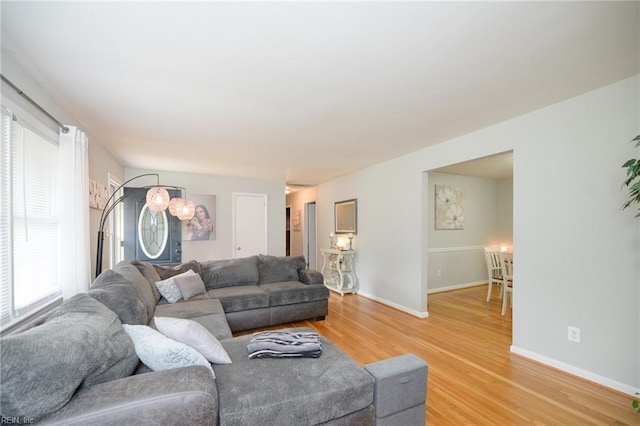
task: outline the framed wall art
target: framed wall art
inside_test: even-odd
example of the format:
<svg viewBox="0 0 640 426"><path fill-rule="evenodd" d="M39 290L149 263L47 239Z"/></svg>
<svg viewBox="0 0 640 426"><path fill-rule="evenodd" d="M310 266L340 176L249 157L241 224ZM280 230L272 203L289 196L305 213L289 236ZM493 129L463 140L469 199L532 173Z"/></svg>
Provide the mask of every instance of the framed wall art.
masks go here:
<svg viewBox="0 0 640 426"><path fill-rule="evenodd" d="M465 219L465 204L464 193L461 189L443 185L435 185L435 230L463 230Z"/></svg>
<svg viewBox="0 0 640 426"><path fill-rule="evenodd" d="M189 193L189 199L195 204L195 213L193 218L187 221L183 221L183 239L193 241L216 240L216 195L202 195Z"/></svg>

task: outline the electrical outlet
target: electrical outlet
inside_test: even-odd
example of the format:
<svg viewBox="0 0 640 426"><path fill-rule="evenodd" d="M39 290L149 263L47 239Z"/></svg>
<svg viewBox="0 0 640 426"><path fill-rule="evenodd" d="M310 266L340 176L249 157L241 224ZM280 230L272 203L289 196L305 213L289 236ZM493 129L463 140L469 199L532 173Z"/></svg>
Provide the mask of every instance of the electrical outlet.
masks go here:
<svg viewBox="0 0 640 426"><path fill-rule="evenodd" d="M437 270L437 277L441 277L442 273L441 274L441 270Z"/></svg>
<svg viewBox="0 0 640 426"><path fill-rule="evenodd" d="M580 343L580 329L576 327L569 326L568 329L568 340L576 343Z"/></svg>

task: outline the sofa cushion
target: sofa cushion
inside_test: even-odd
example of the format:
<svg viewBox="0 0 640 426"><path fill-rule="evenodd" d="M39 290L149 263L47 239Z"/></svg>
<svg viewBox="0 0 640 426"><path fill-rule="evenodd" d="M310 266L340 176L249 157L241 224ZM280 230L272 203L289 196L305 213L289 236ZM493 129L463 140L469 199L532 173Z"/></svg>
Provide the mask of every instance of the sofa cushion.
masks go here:
<svg viewBox="0 0 640 426"><path fill-rule="evenodd" d="M162 280L178 275L187 271L192 270L197 273L201 273L200 263L194 260L174 266L170 266L155 264L153 265Z"/></svg>
<svg viewBox="0 0 640 426"><path fill-rule="evenodd" d="M264 359L248 359L247 345L252 335L246 335L222 342L233 363L226 365L213 365L220 399L219 410L220 424L234 425L247 424L255 424L255 419L259 418L261 424L271 425L321 424L368 407L373 403L374 382L372 377L352 359L321 335L323 354L318 358ZM308 328L289 329L303 331L314 331Z"/></svg>
<svg viewBox="0 0 640 426"><path fill-rule="evenodd" d="M154 317L154 323L158 330L164 335L172 339L185 344L193 348L202 354L209 362L217 364L226 364L231 363L230 358L218 340L204 327L200 324L192 320L167 317Z"/></svg>
<svg viewBox="0 0 640 426"><path fill-rule="evenodd" d="M260 284L260 288L267 292L269 296L269 306L277 306L293 304L305 302L328 300L329 294L329 290L323 285L314 284L310 285L304 284L298 281L286 281L284 282L276 282L264 284Z"/></svg>
<svg viewBox="0 0 640 426"><path fill-rule="evenodd" d="M136 267L139 271L148 281L153 293L157 303L162 296L155 285L156 282L161 280L160 276L157 271L152 264L138 260L139 259L135 259L130 261L131 264Z"/></svg>
<svg viewBox="0 0 640 426"><path fill-rule="evenodd" d="M131 339L126 335L116 314L87 294L78 294L63 303L43 324L18 334L0 338L1 370L0 404L3 416L24 416L36 420L64 406L71 398L79 387L90 386L128 376L133 372L139 361L135 354Z"/></svg>
<svg viewBox="0 0 640 426"><path fill-rule="evenodd" d="M156 316L189 319L197 322L203 326L219 340L231 338L232 334L224 311L221 302L216 299L207 299L205 300L193 300L186 302L182 301L172 304L158 305L156 311ZM155 326L153 318L150 325Z"/></svg>
<svg viewBox="0 0 640 426"><path fill-rule="evenodd" d="M269 297L267 293L256 285L245 285L241 286L226 287L210 290L208 292L210 298L219 299L224 309L225 313L261 308L267 308L269 305Z"/></svg>
<svg viewBox="0 0 640 426"><path fill-rule="evenodd" d="M163 335L150 327L141 325L125 325L122 326L133 342L135 349L137 355L143 363L155 371L159 371L189 366L196 365L201 365L207 367L215 377L214 373L209 362L195 349L185 344L178 342Z"/></svg>
<svg viewBox="0 0 640 426"><path fill-rule="evenodd" d="M187 302L181 301L174 304L164 304L156 306L156 316L181 318L190 319L205 315L216 314L224 314L225 312L221 303L219 300L209 298L202 300L192 300Z"/></svg>
<svg viewBox="0 0 640 426"><path fill-rule="evenodd" d="M258 256L258 262L259 282L260 284L285 281L295 281L299 279L298 270L305 269L306 267L306 262L304 256L288 257L280 257L262 254Z"/></svg>
<svg viewBox="0 0 640 426"><path fill-rule="evenodd" d="M143 301L147 309L148 318L152 318L157 301L150 284L146 278L140 272L137 267L126 261L120 261L113 269L114 271L120 273L131 282Z"/></svg>
<svg viewBox="0 0 640 426"><path fill-rule="evenodd" d="M259 279L258 268L258 256L251 256L244 258L206 261L201 263L201 275L207 289L208 290L225 287L240 285L253 285L257 284Z"/></svg>
<svg viewBox="0 0 640 426"><path fill-rule="evenodd" d="M93 283L88 293L92 297L104 305L117 314L123 324L147 324L149 320L148 310L142 299L132 283L125 277L121 274L110 269L101 273Z"/></svg>

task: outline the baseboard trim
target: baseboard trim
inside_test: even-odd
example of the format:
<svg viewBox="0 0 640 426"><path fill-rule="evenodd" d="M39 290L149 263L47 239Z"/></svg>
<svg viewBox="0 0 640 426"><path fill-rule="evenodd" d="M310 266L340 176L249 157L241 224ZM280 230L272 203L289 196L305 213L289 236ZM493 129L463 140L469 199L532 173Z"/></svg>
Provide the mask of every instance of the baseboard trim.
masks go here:
<svg viewBox="0 0 640 426"><path fill-rule="evenodd" d="M453 285L445 287L430 289L427 290L427 294L437 293L466 288L473 287L481 285L486 285L488 281L480 281L476 282L464 283L461 284Z"/></svg>
<svg viewBox="0 0 640 426"><path fill-rule="evenodd" d="M387 300L359 290L357 294L380 303L409 314L417 317L422 319L430 317L429 316L428 312L422 312L416 311L409 309L404 306L395 303Z"/></svg>
<svg viewBox="0 0 640 426"><path fill-rule="evenodd" d="M573 375L611 389L633 396L637 393L640 393L640 389L637 389L632 386L604 377L594 373L565 363L513 345L510 346L510 351L515 354L549 366Z"/></svg>

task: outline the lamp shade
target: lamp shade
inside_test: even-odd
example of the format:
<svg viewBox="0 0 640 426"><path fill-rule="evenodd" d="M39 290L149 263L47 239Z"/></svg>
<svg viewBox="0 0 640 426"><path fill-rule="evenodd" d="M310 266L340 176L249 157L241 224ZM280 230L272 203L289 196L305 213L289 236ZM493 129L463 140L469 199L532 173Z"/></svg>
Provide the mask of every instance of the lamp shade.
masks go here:
<svg viewBox="0 0 640 426"><path fill-rule="evenodd" d="M168 207L170 214L177 217L179 208L180 208L184 201L182 198L177 197L171 199Z"/></svg>
<svg viewBox="0 0 640 426"><path fill-rule="evenodd" d="M177 212L177 217L181 220L189 220L194 217L195 211L195 206L192 201L183 199L183 202L178 205Z"/></svg>
<svg viewBox="0 0 640 426"><path fill-rule="evenodd" d="M168 191L162 187L153 187L147 191L146 200L149 209L153 211L160 211L164 210L169 206L170 198Z"/></svg>

